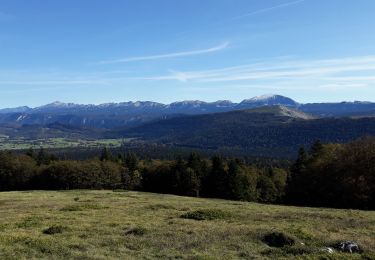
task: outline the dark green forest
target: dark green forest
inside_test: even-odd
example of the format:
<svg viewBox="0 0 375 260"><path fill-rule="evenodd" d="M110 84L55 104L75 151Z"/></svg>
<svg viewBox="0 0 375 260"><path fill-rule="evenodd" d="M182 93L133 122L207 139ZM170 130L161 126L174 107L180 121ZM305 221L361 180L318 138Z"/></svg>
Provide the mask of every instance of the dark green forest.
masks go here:
<svg viewBox="0 0 375 260"><path fill-rule="evenodd" d="M345 144L323 143L316 141L310 149L300 148L297 159L290 166L280 165L250 163L238 158L225 158L221 156L215 156L208 158L194 152L185 158L178 158L171 160L140 159L133 153L114 152L106 148L95 158L83 160L62 160L42 149L35 151L30 149L23 154L17 154L10 152L0 152L0 191L39 189L44 190L89 189L107 189L134 190L190 196L218 198L226 199L307 206L347 208L375 209L375 137L367 137Z"/></svg>
<svg viewBox="0 0 375 260"><path fill-rule="evenodd" d="M251 155L293 159L297 154L298 148L302 145L309 146L318 139L325 143L345 143L367 135L375 135L375 118L371 117L357 118L311 118L302 112L279 106L274 106L248 110L242 110L223 113L179 117L147 123L141 126L120 131L117 135L124 137L138 138L145 141L165 144L176 147L184 147L201 149L224 150L236 150L243 155Z"/></svg>

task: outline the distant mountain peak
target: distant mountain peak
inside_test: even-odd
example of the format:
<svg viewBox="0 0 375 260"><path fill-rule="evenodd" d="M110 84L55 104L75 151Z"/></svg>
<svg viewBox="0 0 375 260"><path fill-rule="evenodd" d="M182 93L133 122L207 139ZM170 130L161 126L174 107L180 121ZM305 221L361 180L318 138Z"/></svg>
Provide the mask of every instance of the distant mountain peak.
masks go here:
<svg viewBox="0 0 375 260"><path fill-rule="evenodd" d="M185 101L180 101L171 103L169 106L172 107L194 107L192 108L200 107L202 105L207 104L206 102L198 100L183 100Z"/></svg>
<svg viewBox="0 0 375 260"><path fill-rule="evenodd" d="M243 100L240 104L253 104L258 106L261 105L269 106L274 105L280 105L294 107L298 107L299 103L288 97L287 97L280 95L274 94L270 94L268 95L264 95L258 96L248 99Z"/></svg>
<svg viewBox="0 0 375 260"><path fill-rule="evenodd" d="M40 107L38 108L63 108L70 107L79 106L79 105L72 103L66 103L58 101L55 101L53 102Z"/></svg>
<svg viewBox="0 0 375 260"><path fill-rule="evenodd" d="M55 102L50 103L50 105L57 106L65 105L65 103L59 101L55 101Z"/></svg>
<svg viewBox="0 0 375 260"><path fill-rule="evenodd" d="M264 95L256 96L250 99L250 100L257 101L262 101L266 100L275 99L279 97L283 97L283 96L275 94L266 94Z"/></svg>

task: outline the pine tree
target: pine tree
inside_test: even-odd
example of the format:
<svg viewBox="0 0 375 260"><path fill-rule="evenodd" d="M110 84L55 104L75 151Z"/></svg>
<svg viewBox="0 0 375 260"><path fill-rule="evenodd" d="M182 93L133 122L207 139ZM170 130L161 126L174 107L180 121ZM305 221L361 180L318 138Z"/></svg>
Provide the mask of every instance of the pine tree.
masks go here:
<svg viewBox="0 0 375 260"><path fill-rule="evenodd" d="M318 157L321 153L324 147L320 140L319 139L314 142L315 143L311 146L310 153L311 157L314 158Z"/></svg>
<svg viewBox="0 0 375 260"><path fill-rule="evenodd" d="M124 163L125 161L125 166L130 170L128 171L133 172L138 169L138 165L139 161L137 157L134 153L129 153L125 156Z"/></svg>
<svg viewBox="0 0 375 260"><path fill-rule="evenodd" d="M307 168L308 160L308 155L303 147L301 147L298 152L298 156L296 161L291 167L291 172L288 177L287 183L286 194L286 198L287 202L300 204L303 199L307 187L306 186L308 181L305 176Z"/></svg>
<svg viewBox="0 0 375 260"><path fill-rule="evenodd" d="M224 160L220 157L218 156L214 156L211 160L212 161L212 165L211 170L208 175L206 179L205 184L206 192L208 196L222 198L226 198L229 196L228 193L229 188L228 181L228 175L225 169Z"/></svg>
<svg viewBox="0 0 375 260"><path fill-rule="evenodd" d="M38 153L36 161L37 161L37 165L39 165L39 166L43 164L47 164L46 165L50 163L50 159L48 155L45 151L43 147L40 147L40 149Z"/></svg>
<svg viewBox="0 0 375 260"><path fill-rule="evenodd" d="M100 159L102 161L109 161L113 160L113 157L111 151L106 147L104 147L101 154Z"/></svg>
<svg viewBox="0 0 375 260"><path fill-rule="evenodd" d="M32 147L30 147L26 152L25 154L30 157L33 158L35 157L35 153Z"/></svg>
<svg viewBox="0 0 375 260"><path fill-rule="evenodd" d="M304 147L300 147L300 148L298 152L298 156L296 161L292 166L291 170L292 172L292 178L293 176L293 175L297 175L303 171L306 167L308 160L308 155Z"/></svg>

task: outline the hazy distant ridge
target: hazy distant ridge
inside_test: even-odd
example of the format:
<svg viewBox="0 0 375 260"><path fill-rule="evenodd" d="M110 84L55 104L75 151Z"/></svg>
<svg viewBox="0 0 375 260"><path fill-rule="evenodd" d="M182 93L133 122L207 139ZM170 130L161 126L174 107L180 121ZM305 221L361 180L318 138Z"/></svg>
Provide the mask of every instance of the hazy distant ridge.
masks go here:
<svg viewBox="0 0 375 260"><path fill-rule="evenodd" d="M69 103L56 102L35 108L23 107L0 109L0 124L35 124L42 125L54 123L59 123L68 125L101 128L110 128L139 125L152 120L161 119L183 115L207 114L224 112L268 106L279 105L300 110L318 117L366 116L371 116L375 115L375 103L367 102L317 103L302 104L288 97L277 95L265 95L243 100L238 104L227 100L222 100L214 102L206 102L197 100L174 102L170 104L165 104L149 101L144 101L113 103L109 103L97 105L88 105Z"/></svg>

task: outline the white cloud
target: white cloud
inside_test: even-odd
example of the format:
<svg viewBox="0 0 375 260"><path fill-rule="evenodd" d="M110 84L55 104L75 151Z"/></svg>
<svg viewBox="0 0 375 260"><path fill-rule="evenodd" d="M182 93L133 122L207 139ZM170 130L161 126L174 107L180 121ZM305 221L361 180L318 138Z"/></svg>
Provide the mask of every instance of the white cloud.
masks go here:
<svg viewBox="0 0 375 260"><path fill-rule="evenodd" d="M186 82L191 84L198 83L203 86L203 84L225 84L229 87L238 83L250 86L271 86L278 88L292 87L300 90L305 89L318 88L336 89L340 88L353 89L360 87L375 86L374 76L375 70L375 56L362 56L358 57L352 57L333 59L305 60L290 59L261 62L246 64L239 66L228 67L216 69L196 71L171 71L167 74L140 78L137 80L164 81L175 81Z"/></svg>
<svg viewBox="0 0 375 260"><path fill-rule="evenodd" d="M163 54L147 56L131 57L118 59L108 60L97 62L100 64L105 64L124 63L142 61L163 59L180 57L189 56L193 56L203 54L211 53L220 51L225 49L229 46L229 42L225 42L221 44L207 49L196 50L180 52Z"/></svg>
<svg viewBox="0 0 375 260"><path fill-rule="evenodd" d="M351 73L360 72L364 73L375 70L375 56L366 56L364 57L356 57L337 59L307 60L297 60L279 61L274 63L270 62L247 64L240 66L229 67L217 69L198 71L172 71L166 75L150 77L145 77L142 79L157 80L170 80L191 81L210 82L250 80L265 79L292 78L323 77L334 76L338 74L347 73L348 75L340 75L343 77L350 77L349 80L371 79L373 76L362 75L350 76Z"/></svg>
<svg viewBox="0 0 375 260"><path fill-rule="evenodd" d="M141 72L121 71L92 71L83 73L64 71L0 71L0 87L11 87L26 89L64 87L117 87L133 85L142 86L175 86L175 82L181 82L181 87L185 89L194 89L198 88L214 90L218 88L235 91L240 89L244 90L257 89L278 91L279 90L300 91L307 90L354 90L375 87L375 56L359 56L330 59L315 59L309 60L290 57L278 57L261 61L255 61L242 65L204 70L188 71L170 70L164 74L145 76L137 76Z"/></svg>

